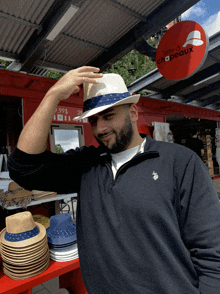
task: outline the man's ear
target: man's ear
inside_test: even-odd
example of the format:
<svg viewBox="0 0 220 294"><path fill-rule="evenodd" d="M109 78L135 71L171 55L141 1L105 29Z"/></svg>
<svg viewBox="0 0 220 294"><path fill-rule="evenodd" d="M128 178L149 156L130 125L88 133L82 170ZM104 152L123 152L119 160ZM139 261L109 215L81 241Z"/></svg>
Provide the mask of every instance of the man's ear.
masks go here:
<svg viewBox="0 0 220 294"><path fill-rule="evenodd" d="M130 116L131 120L131 122L136 122L138 119L138 108L136 104L132 104L129 109Z"/></svg>

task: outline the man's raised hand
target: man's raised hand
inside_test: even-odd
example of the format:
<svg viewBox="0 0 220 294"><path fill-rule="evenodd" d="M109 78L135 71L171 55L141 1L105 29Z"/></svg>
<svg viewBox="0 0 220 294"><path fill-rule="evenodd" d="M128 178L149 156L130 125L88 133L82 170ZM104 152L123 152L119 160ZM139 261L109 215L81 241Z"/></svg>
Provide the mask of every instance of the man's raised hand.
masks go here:
<svg viewBox="0 0 220 294"><path fill-rule="evenodd" d="M60 101L61 100L68 99L71 94L79 92L80 88L79 85L83 83L83 82L87 82L95 84L99 83L98 79L102 77L104 75L100 73L99 74L100 69L95 67L85 66L83 66L73 70L71 70L68 72L58 81L51 87L47 93L48 95L52 95Z"/></svg>

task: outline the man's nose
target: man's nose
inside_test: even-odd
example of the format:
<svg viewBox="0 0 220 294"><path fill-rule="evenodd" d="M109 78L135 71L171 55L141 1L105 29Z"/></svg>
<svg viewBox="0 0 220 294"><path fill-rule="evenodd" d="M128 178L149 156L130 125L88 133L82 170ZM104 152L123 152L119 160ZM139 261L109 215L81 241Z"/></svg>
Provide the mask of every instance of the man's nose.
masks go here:
<svg viewBox="0 0 220 294"><path fill-rule="evenodd" d="M98 119L97 122L97 133L98 135L103 133L107 130L107 126L105 121L101 119Z"/></svg>

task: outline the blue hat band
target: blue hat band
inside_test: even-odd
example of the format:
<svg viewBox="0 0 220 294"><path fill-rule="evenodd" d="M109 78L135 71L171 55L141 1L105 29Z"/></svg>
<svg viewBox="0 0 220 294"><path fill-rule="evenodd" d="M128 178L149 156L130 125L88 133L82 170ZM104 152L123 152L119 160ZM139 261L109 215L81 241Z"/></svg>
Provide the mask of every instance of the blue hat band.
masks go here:
<svg viewBox="0 0 220 294"><path fill-rule="evenodd" d="M83 106L83 112L99 107L116 103L121 100L125 98L129 97L132 95L128 92L123 92L125 93L115 93L103 95L97 96L84 101Z"/></svg>
<svg viewBox="0 0 220 294"><path fill-rule="evenodd" d="M46 229L47 233L47 235L53 238L54 237L60 238L67 237L71 236L76 234L76 230L75 226L74 227L73 225L71 229L61 230L52 230L49 228Z"/></svg>
<svg viewBox="0 0 220 294"><path fill-rule="evenodd" d="M46 229L47 233L48 242L52 244L66 244L72 242L76 240L76 229L74 226L72 229L62 230L50 230L50 228L48 228Z"/></svg>
<svg viewBox="0 0 220 294"><path fill-rule="evenodd" d="M25 232L14 234L10 233L9 234L6 230L5 235L4 237L6 241L13 242L17 242L26 240L31 238L34 237L39 234L39 230L37 226L33 229Z"/></svg>

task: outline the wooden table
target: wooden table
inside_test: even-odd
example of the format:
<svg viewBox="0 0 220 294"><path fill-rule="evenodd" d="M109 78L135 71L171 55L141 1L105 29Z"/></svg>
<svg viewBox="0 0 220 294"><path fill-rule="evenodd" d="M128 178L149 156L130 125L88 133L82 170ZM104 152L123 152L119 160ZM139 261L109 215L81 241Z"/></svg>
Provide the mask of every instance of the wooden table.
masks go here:
<svg viewBox="0 0 220 294"><path fill-rule="evenodd" d="M74 260L66 262L56 262L50 259L50 264L47 270L43 272L43 273L31 278L23 280L13 280L7 276L3 272L1 267L0 272L0 293L9 294L16 294L20 293L25 294L32 294L32 288L36 286L54 278L59 277L59 288L66 288L72 294L87 294L86 290L83 283L79 263L79 259Z"/></svg>

